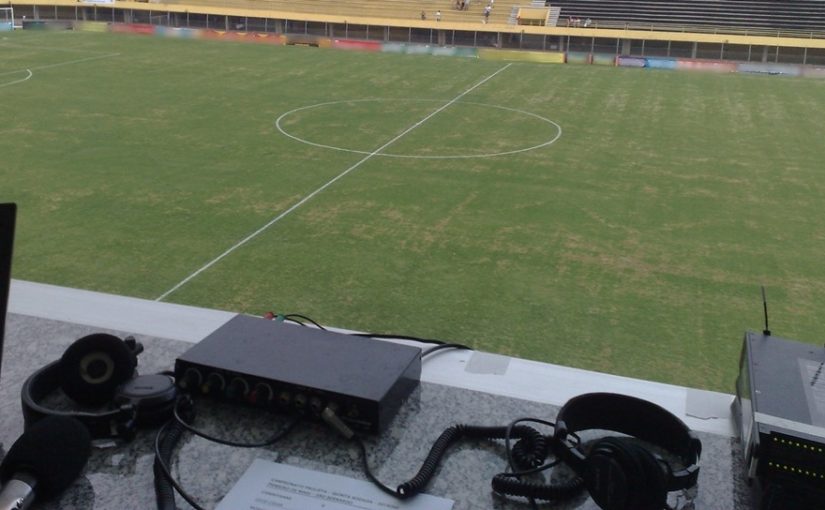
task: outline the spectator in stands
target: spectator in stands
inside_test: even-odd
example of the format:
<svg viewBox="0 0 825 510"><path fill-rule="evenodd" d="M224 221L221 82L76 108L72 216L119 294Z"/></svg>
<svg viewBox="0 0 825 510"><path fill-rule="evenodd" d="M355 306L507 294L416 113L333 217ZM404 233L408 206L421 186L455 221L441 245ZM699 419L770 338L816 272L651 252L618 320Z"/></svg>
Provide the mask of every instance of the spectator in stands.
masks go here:
<svg viewBox="0 0 825 510"><path fill-rule="evenodd" d="M589 18L586 18L584 22L583 27L587 28L592 24L592 20L588 17Z"/></svg>
<svg viewBox="0 0 825 510"><path fill-rule="evenodd" d="M420 14L421 21L422 20L426 20L426 14L424 10L422 10Z"/></svg>
<svg viewBox="0 0 825 510"><path fill-rule="evenodd" d="M438 22L442 21L441 20L441 11L439 10L438 9L435 13L435 20Z"/></svg>
<svg viewBox="0 0 825 510"><path fill-rule="evenodd" d="M492 7L491 5L487 5L484 9L483 16L483 23L487 23L489 19L489 17L491 13Z"/></svg>

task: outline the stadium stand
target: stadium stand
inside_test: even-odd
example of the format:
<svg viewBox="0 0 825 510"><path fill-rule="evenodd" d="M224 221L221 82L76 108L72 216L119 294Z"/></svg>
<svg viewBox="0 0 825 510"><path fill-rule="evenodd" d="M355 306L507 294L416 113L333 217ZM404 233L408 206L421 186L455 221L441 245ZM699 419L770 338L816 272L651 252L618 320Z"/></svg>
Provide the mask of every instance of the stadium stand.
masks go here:
<svg viewBox="0 0 825 510"><path fill-rule="evenodd" d="M455 0L164 0L168 4L182 4L196 6L230 7L299 13L320 13L318 14L409 20L420 20L420 15L423 10L431 22L437 9L441 11L443 21L482 24L483 10L489 0L470 0L468 9L461 11L454 9ZM488 23L506 23L512 5L519 5L519 2L497 0ZM529 0L521 1L521 5L530 6Z"/></svg>
<svg viewBox="0 0 825 510"><path fill-rule="evenodd" d="M529 8L542 3L551 9L545 26L567 26L570 19L578 19L580 23L589 18L591 28L636 28L685 32L708 32L718 28L727 33L763 31L772 30L825 33L825 0L794 0L781 2L768 0L549 0L543 3L532 0L498 0L487 23L515 25L518 8ZM357 18L369 17L390 20L420 20L423 10L429 22L434 20L436 11L441 11L441 21L448 23L482 24L483 10L489 0L470 0L468 9L461 11L454 9L455 0L163 0L168 4L256 9L294 13L336 15Z"/></svg>
<svg viewBox="0 0 825 510"><path fill-rule="evenodd" d="M646 0L553 0L552 5L561 7L560 25L564 26L569 18L592 19L594 27L613 28L618 24L654 25L658 27L699 26L716 26L723 27L810 31L825 31L825 2L817 0L771 1L737 0L668 0L664 1Z"/></svg>

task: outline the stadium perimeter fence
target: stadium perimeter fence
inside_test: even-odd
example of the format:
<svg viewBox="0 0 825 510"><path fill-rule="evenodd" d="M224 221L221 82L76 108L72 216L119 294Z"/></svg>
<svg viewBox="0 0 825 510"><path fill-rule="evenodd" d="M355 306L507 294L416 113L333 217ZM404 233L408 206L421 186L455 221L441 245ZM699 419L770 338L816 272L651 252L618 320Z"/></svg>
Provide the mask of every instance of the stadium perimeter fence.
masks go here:
<svg viewBox="0 0 825 510"><path fill-rule="evenodd" d="M298 36L446 47L511 50L530 50L534 52L563 53L570 62L617 65L646 66L646 62L632 59L684 59L787 65L825 66L825 34L751 30L701 32L658 30L654 27L580 28L494 24L438 23L432 21L367 18L348 21L339 16L307 15L292 13L273 16L260 10L135 2L81 3L64 0L48 0L44 2L13 4L16 22L26 28L44 26L43 22L56 21L144 24L168 27L279 34Z"/></svg>

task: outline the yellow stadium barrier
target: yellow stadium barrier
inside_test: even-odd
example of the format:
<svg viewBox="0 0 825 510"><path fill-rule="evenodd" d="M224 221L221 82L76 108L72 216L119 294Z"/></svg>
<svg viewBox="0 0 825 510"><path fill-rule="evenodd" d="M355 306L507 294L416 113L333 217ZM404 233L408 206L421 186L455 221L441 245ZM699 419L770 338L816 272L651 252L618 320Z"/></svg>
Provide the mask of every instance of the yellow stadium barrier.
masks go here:
<svg viewBox="0 0 825 510"><path fill-rule="evenodd" d="M562 52L545 52L514 50L484 49L479 49L478 54L480 59L489 60L524 61L542 63L565 63L565 54Z"/></svg>
<svg viewBox="0 0 825 510"><path fill-rule="evenodd" d="M107 32L109 23L103 22L99 22L86 21L80 22L74 24L75 29L80 31L89 32Z"/></svg>

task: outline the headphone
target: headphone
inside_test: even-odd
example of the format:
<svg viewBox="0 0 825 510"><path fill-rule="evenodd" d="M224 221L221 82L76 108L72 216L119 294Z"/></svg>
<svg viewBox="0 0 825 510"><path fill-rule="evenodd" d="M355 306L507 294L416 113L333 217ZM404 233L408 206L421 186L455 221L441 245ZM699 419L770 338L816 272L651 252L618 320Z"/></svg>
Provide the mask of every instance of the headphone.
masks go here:
<svg viewBox="0 0 825 510"><path fill-rule="evenodd" d="M690 489L697 483L702 442L681 420L660 406L638 398L613 393L591 393L574 397L563 406L556 418L553 446L555 454L580 476L594 501L604 510L660 510L667 507L667 492ZM572 443L567 437L580 431L592 429L615 431L632 437L611 436L599 439L585 452L579 443ZM661 457L638 443L633 438L640 439L663 449L681 460L684 467L676 471Z"/></svg>
<svg viewBox="0 0 825 510"><path fill-rule="evenodd" d="M171 417L177 393L173 377L163 374L139 376L137 370L137 357L144 349L132 336L122 340L114 335L98 333L80 338L67 348L61 358L39 369L26 380L21 391L21 398L25 429L46 416L67 416L76 418L85 425L93 439L133 439L138 427L151 427L159 425ZM40 404L45 397L59 389L75 403L88 408L104 408L96 411L64 411L47 408Z"/></svg>

